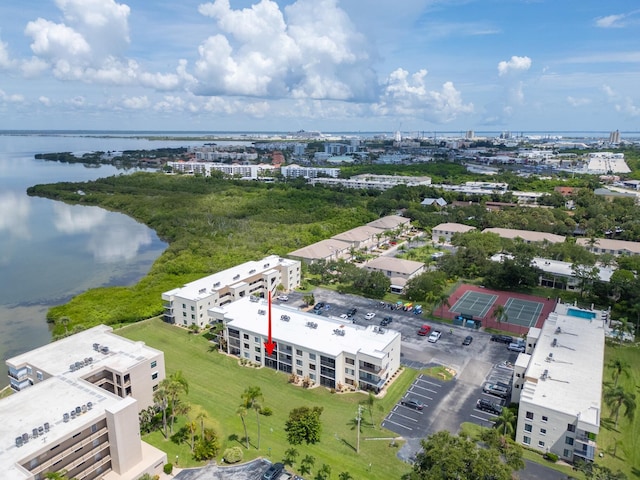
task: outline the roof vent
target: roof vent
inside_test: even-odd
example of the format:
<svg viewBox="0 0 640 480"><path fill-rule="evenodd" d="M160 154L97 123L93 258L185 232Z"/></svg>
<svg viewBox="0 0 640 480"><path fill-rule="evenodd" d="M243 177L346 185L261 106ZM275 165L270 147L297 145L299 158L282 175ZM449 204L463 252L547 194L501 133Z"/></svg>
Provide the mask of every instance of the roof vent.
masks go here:
<svg viewBox="0 0 640 480"><path fill-rule="evenodd" d="M552 342L552 345L550 346L555 347L557 346L557 338L554 338Z"/></svg>
<svg viewBox="0 0 640 480"><path fill-rule="evenodd" d="M266 314L266 310L262 309L259 309L258 312L259 315L264 315Z"/></svg>
<svg viewBox="0 0 640 480"><path fill-rule="evenodd" d="M548 369L545 369L543 373L541 378L543 379L541 380L545 380L547 379L549 374Z"/></svg>
<svg viewBox="0 0 640 480"><path fill-rule="evenodd" d="M555 334L559 334L562 333L561 327L558 326L555 331Z"/></svg>
<svg viewBox="0 0 640 480"><path fill-rule="evenodd" d="M240 277L240 275L238 274L234 276L233 279L234 280L238 280Z"/></svg>
<svg viewBox="0 0 640 480"><path fill-rule="evenodd" d="M254 269L253 269L249 271L249 274L253 274L257 271Z"/></svg>
<svg viewBox="0 0 640 480"><path fill-rule="evenodd" d="M214 283L213 287L216 288L220 286L221 282L217 281L219 282Z"/></svg>
<svg viewBox="0 0 640 480"><path fill-rule="evenodd" d="M281 315L280 319L283 321L288 322L290 319L291 318L287 315Z"/></svg>

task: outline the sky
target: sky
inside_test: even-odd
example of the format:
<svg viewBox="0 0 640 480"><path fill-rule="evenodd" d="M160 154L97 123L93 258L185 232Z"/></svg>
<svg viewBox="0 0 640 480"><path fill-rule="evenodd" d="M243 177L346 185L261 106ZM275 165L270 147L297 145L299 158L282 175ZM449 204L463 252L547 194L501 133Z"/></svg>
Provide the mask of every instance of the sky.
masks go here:
<svg viewBox="0 0 640 480"><path fill-rule="evenodd" d="M640 131L640 4L635 0L316 0L31 0L0 2L0 129L176 130L181 131L410 131Z"/></svg>

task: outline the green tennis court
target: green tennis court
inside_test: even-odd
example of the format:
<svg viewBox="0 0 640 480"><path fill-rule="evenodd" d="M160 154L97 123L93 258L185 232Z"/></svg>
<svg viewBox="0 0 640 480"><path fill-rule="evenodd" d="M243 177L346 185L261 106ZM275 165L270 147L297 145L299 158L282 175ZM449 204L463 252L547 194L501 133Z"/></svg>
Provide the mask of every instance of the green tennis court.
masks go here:
<svg viewBox="0 0 640 480"><path fill-rule="evenodd" d="M497 299L497 295L483 293L472 291L466 291L454 304L450 309L450 311L462 315L471 315L475 318L483 318L491 308Z"/></svg>
<svg viewBox="0 0 640 480"><path fill-rule="evenodd" d="M505 312L508 322L511 323L529 327L534 326L544 306L543 303L518 299L510 297L505 304Z"/></svg>

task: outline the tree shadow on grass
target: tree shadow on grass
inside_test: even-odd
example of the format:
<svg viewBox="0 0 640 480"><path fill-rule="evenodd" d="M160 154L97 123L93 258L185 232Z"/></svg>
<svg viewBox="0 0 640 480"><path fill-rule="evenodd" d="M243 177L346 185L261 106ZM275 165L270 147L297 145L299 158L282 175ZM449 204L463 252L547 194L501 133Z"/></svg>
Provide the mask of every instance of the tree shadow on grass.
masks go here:
<svg viewBox="0 0 640 480"><path fill-rule="evenodd" d="M636 468L637 467L632 467L631 472L634 477L636 477L640 478L640 469Z"/></svg>
<svg viewBox="0 0 640 480"><path fill-rule="evenodd" d="M227 437L228 442L237 442L241 447L246 448L247 444L247 439L244 437L240 437L236 434L232 434ZM250 439L249 438L249 446L256 446L251 443Z"/></svg>
<svg viewBox="0 0 640 480"><path fill-rule="evenodd" d="M342 437L341 441L343 444L350 448L355 452L357 451L354 445L353 445L349 442L343 438Z"/></svg>
<svg viewBox="0 0 640 480"><path fill-rule="evenodd" d="M612 419L608 418L601 418L600 423L601 426L606 429L617 433L620 433L618 429L615 427L615 423Z"/></svg>

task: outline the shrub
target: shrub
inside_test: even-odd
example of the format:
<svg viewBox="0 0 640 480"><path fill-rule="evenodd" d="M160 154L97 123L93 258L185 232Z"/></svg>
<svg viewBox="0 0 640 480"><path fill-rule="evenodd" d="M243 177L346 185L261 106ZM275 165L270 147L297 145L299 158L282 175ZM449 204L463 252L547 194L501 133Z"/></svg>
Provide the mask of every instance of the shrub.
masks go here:
<svg viewBox="0 0 640 480"><path fill-rule="evenodd" d="M163 470L165 474L171 474L173 470L173 465L172 463L168 463L164 465Z"/></svg>
<svg viewBox="0 0 640 480"><path fill-rule="evenodd" d="M548 452L544 454L543 457L547 460L554 463L558 461L558 455L550 452Z"/></svg>
<svg viewBox="0 0 640 480"><path fill-rule="evenodd" d="M273 410L269 407L262 407L259 412L262 415L267 417L272 415L273 414Z"/></svg>
<svg viewBox="0 0 640 480"><path fill-rule="evenodd" d="M228 448L224 451L223 456L225 462L231 464L240 462L243 458L243 453L242 449L238 446L233 446L235 447Z"/></svg>

